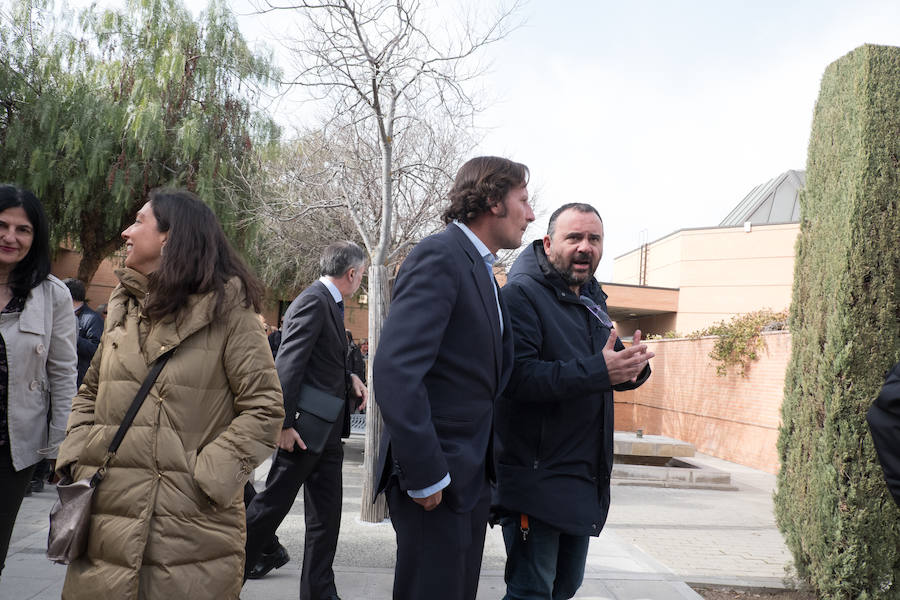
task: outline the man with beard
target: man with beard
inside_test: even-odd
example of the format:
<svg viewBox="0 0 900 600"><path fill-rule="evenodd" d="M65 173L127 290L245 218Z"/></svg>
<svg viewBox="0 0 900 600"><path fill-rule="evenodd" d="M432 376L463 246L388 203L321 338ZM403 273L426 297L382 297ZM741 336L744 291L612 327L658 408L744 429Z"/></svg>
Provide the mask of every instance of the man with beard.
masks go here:
<svg viewBox="0 0 900 600"><path fill-rule="evenodd" d="M654 356L640 340L640 331L635 332L633 345L626 349L618 338L606 310L606 295L593 276L602 254L603 223L596 209L585 203L570 203L561 207L551 215L547 235L522 252L515 262L501 294L510 315L515 343L514 371L495 411L495 448L497 463L497 486L493 497L494 514L501 524L507 552L505 576L508 599L541 598L572 598L582 583L590 535L598 536L605 522L609 506L609 485L613 459L613 390L634 389L650 376L648 360Z"/></svg>

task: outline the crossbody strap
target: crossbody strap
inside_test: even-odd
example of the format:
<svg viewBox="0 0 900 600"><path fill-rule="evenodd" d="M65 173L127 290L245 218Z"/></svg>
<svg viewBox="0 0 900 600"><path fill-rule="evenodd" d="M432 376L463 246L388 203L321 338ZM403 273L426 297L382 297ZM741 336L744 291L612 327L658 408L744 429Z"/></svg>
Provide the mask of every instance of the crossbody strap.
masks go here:
<svg viewBox="0 0 900 600"><path fill-rule="evenodd" d="M153 385L156 381L160 372L175 350L174 348L159 357L154 363L150 371L143 382L110 444L107 454L98 470L93 477L91 482L92 488L104 478L107 465L118 449L127 431L132 424L136 415Z"/></svg>

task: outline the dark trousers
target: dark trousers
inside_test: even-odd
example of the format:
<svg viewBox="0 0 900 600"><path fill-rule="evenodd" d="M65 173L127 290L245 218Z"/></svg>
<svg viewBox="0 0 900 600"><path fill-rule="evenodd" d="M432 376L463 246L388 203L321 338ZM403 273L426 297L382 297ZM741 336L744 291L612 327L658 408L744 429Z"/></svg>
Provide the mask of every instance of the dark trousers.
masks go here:
<svg viewBox="0 0 900 600"><path fill-rule="evenodd" d="M35 469L32 476L32 481L46 481L51 472L50 465L50 461L46 459L42 459L35 465Z"/></svg>
<svg viewBox="0 0 900 600"><path fill-rule="evenodd" d="M334 581L333 562L336 551L342 508L342 472L343 450L338 437L329 440L321 456L298 450L287 452L279 449L273 461L264 489L255 495L247 508L247 538L245 575L263 552L273 552L278 543L275 532L291 508L300 488L304 486L304 497L306 532L300 589L300 600L314 600L337 594Z"/></svg>
<svg viewBox="0 0 900 600"><path fill-rule="evenodd" d="M245 510L248 508L253 499L257 494L254 484L249 480L245 485L243 494L244 496L244 502ZM277 535L273 535L271 542L264 546L262 552L268 554L274 553L277 549L280 543ZM248 569L253 566L248 563Z"/></svg>
<svg viewBox="0 0 900 600"><path fill-rule="evenodd" d="M537 519L529 518L527 537L523 539L520 516L506 516L501 521L503 536L507 551L507 561L505 571L507 590L504 600L565 600L574 597L583 580L590 536L577 536L566 534Z"/></svg>
<svg viewBox="0 0 900 600"><path fill-rule="evenodd" d="M12 462L9 444L0 446L0 498L0 573L2 573L17 515L26 492L26 488L31 485L31 480L35 465L26 468L15 472Z"/></svg>
<svg viewBox="0 0 900 600"><path fill-rule="evenodd" d="M426 511L393 482L387 490L387 500L397 541L397 553L393 593L394 600L416 600L424 598L431 600L475 600L478 586L489 508L490 497L488 485L485 481L482 496L472 512L458 513L450 510L444 502L431 511Z"/></svg>

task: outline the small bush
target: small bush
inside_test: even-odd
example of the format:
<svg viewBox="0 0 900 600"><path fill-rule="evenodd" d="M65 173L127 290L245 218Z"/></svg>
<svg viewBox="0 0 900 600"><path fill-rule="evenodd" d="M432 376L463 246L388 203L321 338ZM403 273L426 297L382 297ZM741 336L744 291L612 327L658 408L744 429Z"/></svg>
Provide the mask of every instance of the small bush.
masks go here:
<svg viewBox="0 0 900 600"><path fill-rule="evenodd" d="M760 335L762 332L775 331L787 329L787 311L774 312L767 309L735 316L728 321L719 322L705 329L691 333L688 337L696 340L704 336L719 336L708 356L717 362L716 371L719 376L726 376L729 368L737 367L740 375L745 377L751 362L757 360L764 343Z"/></svg>

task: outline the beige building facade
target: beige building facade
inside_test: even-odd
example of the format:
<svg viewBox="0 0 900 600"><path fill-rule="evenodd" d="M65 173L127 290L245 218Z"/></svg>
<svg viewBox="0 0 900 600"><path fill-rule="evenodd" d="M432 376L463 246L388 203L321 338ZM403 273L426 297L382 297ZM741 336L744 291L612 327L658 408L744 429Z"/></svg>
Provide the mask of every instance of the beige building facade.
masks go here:
<svg viewBox="0 0 900 600"><path fill-rule="evenodd" d="M785 310L791 302L795 245L800 226L797 195L804 182L803 171L788 171L753 190L719 226L679 230L616 258L613 265L613 285L603 284L609 296L610 313L616 322L620 336L629 336L638 328L646 334L664 334L671 331L688 334L737 315L762 309ZM666 289L676 298L674 311L648 313L644 304L629 299L621 291L626 287ZM788 222L771 222L786 218Z"/></svg>

